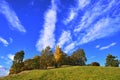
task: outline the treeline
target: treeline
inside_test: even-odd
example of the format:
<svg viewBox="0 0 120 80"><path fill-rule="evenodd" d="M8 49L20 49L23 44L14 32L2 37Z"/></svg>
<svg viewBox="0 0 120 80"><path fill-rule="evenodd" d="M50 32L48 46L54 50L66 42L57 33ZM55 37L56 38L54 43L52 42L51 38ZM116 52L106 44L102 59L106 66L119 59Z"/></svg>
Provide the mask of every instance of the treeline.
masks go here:
<svg viewBox="0 0 120 80"><path fill-rule="evenodd" d="M40 56L35 56L31 59L23 60L24 58L24 53L25 55L24 51L17 52L14 57L13 63L10 69L10 73L8 74L15 74L25 70L41 69L55 68L60 67L63 65L79 66L99 66L101 65L97 62L93 62L90 64L86 64L87 58L83 49L78 49L71 54L73 55L68 56L64 51L63 52L59 46L57 46L55 51L54 53L48 45L46 48L42 50ZM106 66L118 67L119 65L119 60L117 60L115 56L113 56L110 54L109 54L106 59Z"/></svg>

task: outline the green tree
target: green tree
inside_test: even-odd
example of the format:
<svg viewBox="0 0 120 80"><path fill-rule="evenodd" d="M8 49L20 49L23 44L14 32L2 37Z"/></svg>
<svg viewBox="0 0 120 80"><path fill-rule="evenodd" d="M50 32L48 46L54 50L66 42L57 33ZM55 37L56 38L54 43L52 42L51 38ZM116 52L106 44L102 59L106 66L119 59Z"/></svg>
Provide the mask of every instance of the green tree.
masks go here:
<svg viewBox="0 0 120 80"><path fill-rule="evenodd" d="M73 53L71 56L73 62L71 63L74 65L78 65L82 66L86 64L84 63L88 60L87 59L85 55L85 53L83 49L79 49L74 52Z"/></svg>
<svg viewBox="0 0 120 80"><path fill-rule="evenodd" d="M117 58L117 57L110 54L108 54L107 58L106 56L106 61L105 66L116 67L120 66L119 65L119 60L115 58Z"/></svg>
<svg viewBox="0 0 120 80"><path fill-rule="evenodd" d="M40 67L43 69L47 69L47 67L52 66L54 62L53 54L51 49L48 45L43 51L42 49L40 60Z"/></svg>
<svg viewBox="0 0 120 80"><path fill-rule="evenodd" d="M23 71L23 67L24 65L23 61L24 55L24 51L19 51L21 52L17 52L14 57L13 64L11 67L10 72L10 74L14 74L15 72L15 74L20 72Z"/></svg>

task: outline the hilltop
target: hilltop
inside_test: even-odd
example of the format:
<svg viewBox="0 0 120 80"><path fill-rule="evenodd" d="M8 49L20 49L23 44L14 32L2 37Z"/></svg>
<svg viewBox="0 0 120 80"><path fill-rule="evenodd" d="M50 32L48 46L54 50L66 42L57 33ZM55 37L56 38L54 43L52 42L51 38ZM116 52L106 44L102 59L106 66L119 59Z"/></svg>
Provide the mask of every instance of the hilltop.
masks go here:
<svg viewBox="0 0 120 80"><path fill-rule="evenodd" d="M112 67L102 67L86 66L71 66L69 67L59 68L44 70L38 70L24 71L20 73L11 75L1 78L0 79L1 80L120 80L120 68Z"/></svg>

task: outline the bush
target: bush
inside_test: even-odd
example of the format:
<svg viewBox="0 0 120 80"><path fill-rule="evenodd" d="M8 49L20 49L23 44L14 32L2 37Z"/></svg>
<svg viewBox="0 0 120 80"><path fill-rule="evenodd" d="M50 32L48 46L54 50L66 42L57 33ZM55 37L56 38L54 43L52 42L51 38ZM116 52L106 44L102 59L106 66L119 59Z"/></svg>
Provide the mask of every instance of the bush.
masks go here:
<svg viewBox="0 0 120 80"><path fill-rule="evenodd" d="M97 62L93 62L92 61L91 66L99 66L101 65Z"/></svg>

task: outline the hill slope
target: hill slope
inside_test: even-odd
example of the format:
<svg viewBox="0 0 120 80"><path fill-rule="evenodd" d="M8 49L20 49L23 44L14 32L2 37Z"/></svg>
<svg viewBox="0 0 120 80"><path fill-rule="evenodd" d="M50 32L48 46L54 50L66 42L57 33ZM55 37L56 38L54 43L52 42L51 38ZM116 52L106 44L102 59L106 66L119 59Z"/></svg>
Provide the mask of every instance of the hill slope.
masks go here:
<svg viewBox="0 0 120 80"><path fill-rule="evenodd" d="M2 78L0 78L0 80L120 80L120 68L112 68L108 67L110 68L100 67L89 67L85 66L87 67L83 66L85 67L81 66L74 66L72 67L60 68L48 70L39 70L25 71L20 73L16 75L12 75Z"/></svg>

